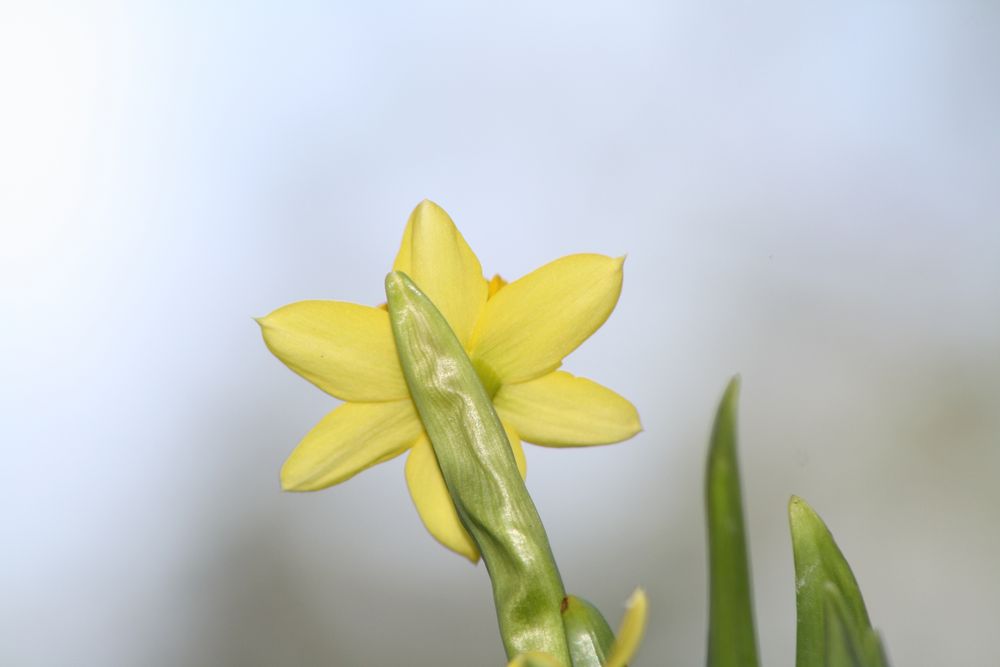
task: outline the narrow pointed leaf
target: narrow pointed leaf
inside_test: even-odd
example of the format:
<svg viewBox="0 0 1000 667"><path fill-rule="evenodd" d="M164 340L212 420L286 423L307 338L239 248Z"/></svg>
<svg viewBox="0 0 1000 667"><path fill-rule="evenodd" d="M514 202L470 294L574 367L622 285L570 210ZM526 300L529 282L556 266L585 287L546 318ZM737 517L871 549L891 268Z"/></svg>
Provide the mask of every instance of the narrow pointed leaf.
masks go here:
<svg viewBox="0 0 1000 667"><path fill-rule="evenodd" d="M789 516L792 538L796 580L797 634L796 667L823 667L829 666L887 667L878 636L873 629L857 582L846 560L823 521L803 499L793 496L789 504Z"/></svg>
<svg viewBox="0 0 1000 667"><path fill-rule="evenodd" d="M706 470L706 502L708 529L710 592L708 652L708 667L756 667L758 661L746 536L737 453L736 409L739 390L739 378L732 378L719 405L712 434Z"/></svg>
<svg viewBox="0 0 1000 667"><path fill-rule="evenodd" d="M391 325L406 382L437 459L443 477L461 521L479 549L490 574L500 629L508 658L535 652L546 653L567 666L571 663L560 609L565 593L541 520L527 491L503 426L463 347L440 312L404 273L394 271L386 277L386 292Z"/></svg>

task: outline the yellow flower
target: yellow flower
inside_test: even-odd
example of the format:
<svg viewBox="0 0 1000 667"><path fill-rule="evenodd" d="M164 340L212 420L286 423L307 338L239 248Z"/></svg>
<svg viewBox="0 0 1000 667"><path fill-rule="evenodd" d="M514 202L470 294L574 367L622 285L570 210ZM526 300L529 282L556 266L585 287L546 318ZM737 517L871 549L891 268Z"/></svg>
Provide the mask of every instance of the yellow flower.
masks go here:
<svg viewBox="0 0 1000 667"><path fill-rule="evenodd" d="M487 283L478 260L447 214L433 202L424 201L411 213L393 269L407 273L440 310L467 351L505 427L522 475L526 469L520 440L555 447L607 444L627 439L642 429L635 408L618 394L594 382L558 370L563 359L601 326L615 306L621 289L623 260L594 254L570 255L548 264L508 285L498 278ZM447 547L476 562L480 554L460 522L411 399L399 362L387 312L380 308L334 301L302 301L285 306L259 320L267 347L292 370L344 403L327 415L302 440L283 466L280 480L285 491L314 491L337 484L376 464L410 451L405 468L408 486L419 515L432 535Z"/></svg>

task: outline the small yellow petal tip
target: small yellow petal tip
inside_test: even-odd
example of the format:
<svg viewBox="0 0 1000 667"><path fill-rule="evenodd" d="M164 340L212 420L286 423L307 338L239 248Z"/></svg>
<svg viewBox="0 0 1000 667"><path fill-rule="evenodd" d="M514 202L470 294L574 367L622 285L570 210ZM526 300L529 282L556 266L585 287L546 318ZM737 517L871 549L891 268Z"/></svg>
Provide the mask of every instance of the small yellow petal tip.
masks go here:
<svg viewBox="0 0 1000 667"><path fill-rule="evenodd" d="M632 408L632 412L631 417L632 417L630 426L633 431L632 436L644 431L644 427L642 424L640 416L635 406L630 403L630 407Z"/></svg>
<svg viewBox="0 0 1000 667"><path fill-rule="evenodd" d="M282 324L281 316L283 312L286 312L297 304L288 304L265 315L258 317L251 317L258 325L262 331L274 330L280 328Z"/></svg>
<svg viewBox="0 0 1000 667"><path fill-rule="evenodd" d="M280 481L282 492L300 493L318 490L326 486L318 487L310 483L309 470L303 470L303 466L293 463L294 455L284 462L280 474Z"/></svg>
<svg viewBox="0 0 1000 667"><path fill-rule="evenodd" d="M487 298L491 298L504 287L509 283L499 274L495 274L492 279L488 282L488 291Z"/></svg>
<svg viewBox="0 0 1000 667"><path fill-rule="evenodd" d="M411 214L411 218L416 221L444 215L450 222L450 218L444 209L434 201L425 198L418 203Z"/></svg>
<svg viewBox="0 0 1000 667"><path fill-rule="evenodd" d="M306 493L321 490L328 487L326 486L315 487L307 484L300 480L286 480L282 475L281 484L281 490L286 493Z"/></svg>
<svg viewBox="0 0 1000 667"><path fill-rule="evenodd" d="M630 608L638 606L644 616L648 605L648 598L645 592L641 587L637 587L633 592L629 599L626 602L626 607Z"/></svg>
<svg viewBox="0 0 1000 667"><path fill-rule="evenodd" d="M636 588L626 603L626 610L610 654L605 667L624 667L636 653L644 635L648 613L648 600L643 588Z"/></svg>
<svg viewBox="0 0 1000 667"><path fill-rule="evenodd" d="M415 234L418 238L424 234L432 234L439 233L452 234L460 236L458 229L450 216L442 207L432 200L424 199L414 208L408 220L403 242L404 246L416 242Z"/></svg>
<svg viewBox="0 0 1000 667"><path fill-rule="evenodd" d="M425 521L425 526L433 538L441 545L450 551L459 555L470 562L474 566L478 565L481 555L474 543L468 540L451 539L446 535L438 535Z"/></svg>
<svg viewBox="0 0 1000 667"><path fill-rule="evenodd" d="M282 491L287 492L297 492L302 491L298 483L298 482L288 469L287 463L282 469L280 473L280 483Z"/></svg>
<svg viewBox="0 0 1000 667"><path fill-rule="evenodd" d="M630 439L643 432L644 428L637 410L631 405L629 406L632 408L630 417L625 422L625 427L621 435L613 442L623 442Z"/></svg>

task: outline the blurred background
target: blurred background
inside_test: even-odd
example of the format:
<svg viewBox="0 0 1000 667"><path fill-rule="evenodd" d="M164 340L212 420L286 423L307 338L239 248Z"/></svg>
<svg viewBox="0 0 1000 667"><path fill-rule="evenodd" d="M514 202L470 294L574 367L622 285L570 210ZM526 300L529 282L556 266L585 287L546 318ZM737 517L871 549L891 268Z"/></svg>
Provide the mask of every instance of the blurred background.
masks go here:
<svg viewBox="0 0 1000 667"><path fill-rule="evenodd" d="M376 304L411 207L427 196L448 209L489 273L513 278L571 252L628 253L623 295L611 320L564 365L617 390L638 405L646 431L622 446L564 451L528 446L529 480L569 589L597 603L616 627L626 598L637 583L649 590L653 615L637 665L702 665L707 616L702 488L704 454L715 404L731 374L742 373L741 446L762 657L769 666L794 663L794 589L785 505L792 492L806 497L827 521L854 568L895 665L997 665L1000 586L1000 191L1000 6L987 1L948 2L728 3L663 2L577 3L5 3L0 13L0 292L2 308L0 558L0 664L14 666L503 665L486 571L440 548L422 527L408 499L400 458L323 493L282 495L277 472L294 445L336 402L284 368L265 348L253 319L289 302L314 297Z"/></svg>

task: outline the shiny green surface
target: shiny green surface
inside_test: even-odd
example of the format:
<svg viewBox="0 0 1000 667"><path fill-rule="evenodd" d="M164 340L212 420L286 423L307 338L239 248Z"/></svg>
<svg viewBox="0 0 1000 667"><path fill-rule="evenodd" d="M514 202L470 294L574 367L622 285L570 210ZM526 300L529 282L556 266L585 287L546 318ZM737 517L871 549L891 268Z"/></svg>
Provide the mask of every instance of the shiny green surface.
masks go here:
<svg viewBox="0 0 1000 667"><path fill-rule="evenodd" d="M789 504L789 518L792 537L796 581L797 631L796 667L885 667L887 663L878 636L873 629L857 582L847 562L823 521L803 499L793 496Z"/></svg>
<svg viewBox="0 0 1000 667"><path fill-rule="evenodd" d="M614 643L614 633L598 609L584 599L569 594L564 605L563 620L572 660L572 667L600 667L605 663Z"/></svg>
<svg viewBox="0 0 1000 667"><path fill-rule="evenodd" d="M405 274L395 271L386 277L386 294L393 333L406 380L460 518L478 546L491 578L501 635L508 658L531 651L544 651L569 666L570 658L561 612L564 590L542 523L519 473L505 433L489 397L464 350L442 315Z"/></svg>
<svg viewBox="0 0 1000 667"><path fill-rule="evenodd" d="M706 509L707 515L710 587L708 654L707 663L709 667L755 667L758 663L752 604L750 570L748 560L742 497L737 454L736 408L739 391L739 378L732 378L719 405L711 438L706 468Z"/></svg>

